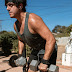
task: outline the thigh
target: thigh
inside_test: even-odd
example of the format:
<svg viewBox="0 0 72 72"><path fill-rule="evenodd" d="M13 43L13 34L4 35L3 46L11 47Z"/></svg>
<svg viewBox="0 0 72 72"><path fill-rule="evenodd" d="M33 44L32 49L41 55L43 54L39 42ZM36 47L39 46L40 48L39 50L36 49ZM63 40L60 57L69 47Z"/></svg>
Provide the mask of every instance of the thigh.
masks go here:
<svg viewBox="0 0 72 72"><path fill-rule="evenodd" d="M32 60L38 60L38 56L37 55L39 51L40 50L37 50L33 49L30 56L29 57L28 64L30 64Z"/></svg>

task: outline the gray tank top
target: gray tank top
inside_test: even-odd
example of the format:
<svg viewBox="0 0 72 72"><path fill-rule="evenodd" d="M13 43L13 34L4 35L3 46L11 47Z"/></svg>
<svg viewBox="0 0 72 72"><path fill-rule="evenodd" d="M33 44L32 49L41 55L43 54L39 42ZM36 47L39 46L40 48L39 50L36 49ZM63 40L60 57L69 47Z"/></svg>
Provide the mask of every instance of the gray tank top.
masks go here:
<svg viewBox="0 0 72 72"><path fill-rule="evenodd" d="M22 35L20 33L18 27L18 20L16 23L16 31L19 36L23 41L23 42L28 44L31 48L33 48L37 50L44 49L45 47L45 45L46 41L38 34L34 34L30 33L29 29L28 28L28 23L29 13L28 12L26 13L25 24L24 31Z"/></svg>

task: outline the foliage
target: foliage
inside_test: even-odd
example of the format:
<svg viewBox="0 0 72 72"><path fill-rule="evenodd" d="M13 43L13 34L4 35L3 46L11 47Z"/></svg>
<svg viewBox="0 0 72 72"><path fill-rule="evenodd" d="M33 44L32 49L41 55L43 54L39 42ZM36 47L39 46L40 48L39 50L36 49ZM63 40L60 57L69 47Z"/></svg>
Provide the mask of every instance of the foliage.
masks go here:
<svg viewBox="0 0 72 72"><path fill-rule="evenodd" d="M65 33L69 33L69 35L72 30L72 23L69 27L68 26L65 32Z"/></svg>
<svg viewBox="0 0 72 72"><path fill-rule="evenodd" d="M65 31L67 27L58 25L57 26L56 25L52 31L53 33L57 33L57 32L61 33L65 33L63 32Z"/></svg>
<svg viewBox="0 0 72 72"><path fill-rule="evenodd" d="M0 34L1 34L5 32L8 32L6 31L1 31Z"/></svg>
<svg viewBox="0 0 72 72"><path fill-rule="evenodd" d="M8 56L11 52L12 51L13 51L17 53L18 53L18 40L17 36L14 32L10 31L12 32L10 32L4 31L0 32L0 44L2 47L2 49L6 55L8 52ZM26 55L29 56L31 52L31 48L26 44Z"/></svg>
<svg viewBox="0 0 72 72"><path fill-rule="evenodd" d="M31 47L26 44L26 56L28 57L30 54L32 50Z"/></svg>
<svg viewBox="0 0 72 72"><path fill-rule="evenodd" d="M13 46L11 51L16 51L14 52L18 53L18 39L16 39L12 42Z"/></svg>
<svg viewBox="0 0 72 72"><path fill-rule="evenodd" d="M13 32L2 32L0 35L0 44L2 47L2 49L6 55L7 55L11 54L11 50L13 46L13 42L16 38L17 40L17 37L15 33Z"/></svg>
<svg viewBox="0 0 72 72"><path fill-rule="evenodd" d="M52 31L52 32L57 33L57 32L61 32L61 27L62 26L59 25L55 26L55 27Z"/></svg>
<svg viewBox="0 0 72 72"><path fill-rule="evenodd" d="M68 37L70 35L66 33L59 33L56 35L53 36L56 37Z"/></svg>
<svg viewBox="0 0 72 72"><path fill-rule="evenodd" d="M67 27L58 25L54 27L55 28L51 31L54 33L56 33L58 34L54 37L60 37L69 36L71 31L72 31L72 23L71 25Z"/></svg>

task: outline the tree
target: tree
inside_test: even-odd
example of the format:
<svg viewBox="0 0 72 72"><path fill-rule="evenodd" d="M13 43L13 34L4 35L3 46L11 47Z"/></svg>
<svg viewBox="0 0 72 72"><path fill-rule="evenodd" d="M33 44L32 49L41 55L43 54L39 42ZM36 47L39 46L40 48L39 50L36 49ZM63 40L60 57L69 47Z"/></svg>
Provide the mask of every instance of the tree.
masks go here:
<svg viewBox="0 0 72 72"><path fill-rule="evenodd" d="M69 27L68 26L65 32L65 33L69 33L69 35L72 30L72 23Z"/></svg>
<svg viewBox="0 0 72 72"><path fill-rule="evenodd" d="M55 28L51 31L54 33L60 32L61 33L65 33L67 28L66 26L62 26L59 25L55 26Z"/></svg>
<svg viewBox="0 0 72 72"><path fill-rule="evenodd" d="M58 25L57 26L56 25L52 31L53 33L57 33L58 32L62 33L62 28L61 30L62 26Z"/></svg>

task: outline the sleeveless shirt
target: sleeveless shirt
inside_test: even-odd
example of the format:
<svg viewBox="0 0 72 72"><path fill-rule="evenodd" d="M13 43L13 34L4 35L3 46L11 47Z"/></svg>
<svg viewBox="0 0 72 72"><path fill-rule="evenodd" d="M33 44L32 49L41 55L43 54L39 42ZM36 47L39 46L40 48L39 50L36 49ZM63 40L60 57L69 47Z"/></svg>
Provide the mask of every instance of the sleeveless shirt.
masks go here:
<svg viewBox="0 0 72 72"><path fill-rule="evenodd" d="M34 34L30 33L29 29L28 28L28 23L29 13L28 12L26 13L25 24L24 31L22 35L20 34L18 26L18 20L16 23L16 31L19 36L23 41L23 42L28 44L31 48L33 48L37 50L44 49L45 47L46 40L45 40L38 34Z"/></svg>

